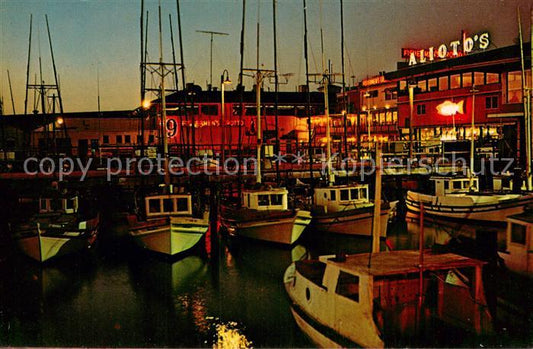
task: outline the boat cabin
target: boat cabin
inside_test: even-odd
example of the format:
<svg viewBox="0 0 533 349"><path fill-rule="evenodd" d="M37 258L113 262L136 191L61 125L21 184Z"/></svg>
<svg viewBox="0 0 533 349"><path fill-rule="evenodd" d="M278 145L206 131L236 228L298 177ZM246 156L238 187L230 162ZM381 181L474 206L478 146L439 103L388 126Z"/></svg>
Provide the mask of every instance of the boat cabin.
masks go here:
<svg viewBox="0 0 533 349"><path fill-rule="evenodd" d="M477 192L479 187L478 180L477 176L471 179L467 177L433 177L429 180L433 181L434 187L434 192L436 196L444 196L450 194L455 194L473 192L471 191Z"/></svg>
<svg viewBox="0 0 533 349"><path fill-rule="evenodd" d="M356 208L362 205L370 203L369 199L368 186L367 184L357 184L353 185L332 186L314 189L314 202L316 206L323 208L327 212L336 212L352 208Z"/></svg>
<svg viewBox="0 0 533 349"><path fill-rule="evenodd" d="M43 214L48 213L61 213L72 214L78 212L78 196L72 196L70 197L39 197L39 213Z"/></svg>
<svg viewBox="0 0 533 349"><path fill-rule="evenodd" d="M173 215L179 216L180 215L192 215L192 202L190 194L164 194L160 195L154 195L145 197L146 218Z"/></svg>
<svg viewBox="0 0 533 349"><path fill-rule="evenodd" d="M506 246L507 246L506 251L500 254L503 259L504 259L506 267L515 272L528 275L533 277L533 243L532 239L533 231L533 211L529 210L517 215L512 215L507 217Z"/></svg>
<svg viewBox="0 0 533 349"><path fill-rule="evenodd" d="M299 261L294 264L294 278L286 277L291 297L301 311L337 332L340 345L352 347L354 343L363 347L381 347L385 344L404 347L402 339L409 341L416 336L416 332L422 321L429 327L435 317L455 328L461 328L474 331L479 334L492 331L491 317L486 306L481 275L484 262L453 254L426 254L424 258L423 269L419 268L419 251L394 251L392 252L372 254L370 267L368 254L349 255L339 259L335 256L322 256L317 260L309 260ZM419 292L422 288L424 297L419 298Z"/></svg>
<svg viewBox="0 0 533 349"><path fill-rule="evenodd" d="M243 190L242 195L242 203L243 207L254 210L288 210L288 193L287 189L283 188L271 188L273 189L255 190Z"/></svg>

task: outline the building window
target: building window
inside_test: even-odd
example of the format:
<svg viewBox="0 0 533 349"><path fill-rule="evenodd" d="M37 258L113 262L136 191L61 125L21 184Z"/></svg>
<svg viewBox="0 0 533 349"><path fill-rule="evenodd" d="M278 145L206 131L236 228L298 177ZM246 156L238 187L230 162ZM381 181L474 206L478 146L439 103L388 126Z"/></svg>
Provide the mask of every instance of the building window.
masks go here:
<svg viewBox="0 0 533 349"><path fill-rule="evenodd" d="M347 272L340 271L336 288L336 293L342 296L357 302L359 302L359 278L358 276L346 273Z"/></svg>
<svg viewBox="0 0 533 349"><path fill-rule="evenodd" d="M142 137L141 135L137 135L136 140L137 144L141 144L142 142Z"/></svg>
<svg viewBox="0 0 533 349"><path fill-rule="evenodd" d="M107 135L103 135L103 143L105 144L109 144L109 136Z"/></svg>
<svg viewBox="0 0 533 349"><path fill-rule="evenodd" d="M461 78L460 74L455 74L450 76L450 89L456 89L461 87Z"/></svg>
<svg viewBox="0 0 533 349"><path fill-rule="evenodd" d="M389 89L385 90L385 100L393 100L397 99L397 94L396 90L392 89Z"/></svg>
<svg viewBox="0 0 533 349"><path fill-rule="evenodd" d="M407 81L405 80L401 80L399 83L399 90L402 91L407 89Z"/></svg>
<svg viewBox="0 0 533 349"><path fill-rule="evenodd" d="M430 92L439 90L438 89L437 84L437 78L433 78L428 80L428 89Z"/></svg>
<svg viewBox="0 0 533 349"><path fill-rule="evenodd" d="M469 73L463 73L462 76L462 87L468 87L472 86L472 72L467 72Z"/></svg>
<svg viewBox="0 0 533 349"><path fill-rule="evenodd" d="M482 72L474 72L474 85L477 86L484 85L485 83L485 74Z"/></svg>
<svg viewBox="0 0 533 349"><path fill-rule="evenodd" d="M442 76L438 78L439 90L439 91L448 90L449 88L449 81L448 76Z"/></svg>
<svg viewBox="0 0 533 349"><path fill-rule="evenodd" d="M116 138L116 144L121 144L122 142L122 135L117 135Z"/></svg>
<svg viewBox="0 0 533 349"><path fill-rule="evenodd" d="M520 71L515 71L513 72L509 72L507 76L507 86L508 90L507 93L508 103L522 103L522 77Z"/></svg>
<svg viewBox="0 0 533 349"><path fill-rule="evenodd" d="M153 144L155 140L155 139L154 135L149 135L148 139L148 143L151 144Z"/></svg>
<svg viewBox="0 0 533 349"><path fill-rule="evenodd" d="M426 105L424 104L421 104L417 105L417 113L418 115L422 115L426 114Z"/></svg>
<svg viewBox="0 0 533 349"><path fill-rule="evenodd" d="M488 96L490 97L486 97L486 109L493 109L498 108L498 97L496 96Z"/></svg>
<svg viewBox="0 0 533 349"><path fill-rule="evenodd" d="M392 123L395 124L397 123L398 119L397 111L393 111L392 114Z"/></svg>
<svg viewBox="0 0 533 349"><path fill-rule="evenodd" d="M125 143L127 143L127 144L131 143L131 136L129 135L125 135Z"/></svg>
<svg viewBox="0 0 533 349"><path fill-rule="evenodd" d="M417 86L419 88L420 92L426 92L427 90L427 80L420 80L422 81L418 81Z"/></svg>
<svg viewBox="0 0 533 349"><path fill-rule="evenodd" d="M218 106L216 105L202 105L201 108L201 113L205 115L218 115Z"/></svg>
<svg viewBox="0 0 533 349"><path fill-rule="evenodd" d="M497 73L486 73L486 84L499 83L500 79L499 78L499 74Z"/></svg>

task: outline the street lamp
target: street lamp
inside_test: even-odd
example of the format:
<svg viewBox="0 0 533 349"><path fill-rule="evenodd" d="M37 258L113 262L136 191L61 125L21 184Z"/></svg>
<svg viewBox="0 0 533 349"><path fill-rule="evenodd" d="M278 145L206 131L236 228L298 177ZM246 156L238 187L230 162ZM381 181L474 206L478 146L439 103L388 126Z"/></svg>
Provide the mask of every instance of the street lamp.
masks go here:
<svg viewBox="0 0 533 349"><path fill-rule="evenodd" d="M227 85L231 84L231 80L229 78L229 74L226 68L224 70L221 76L221 124L222 132L221 143L222 161L224 164L225 160L225 135L226 131L225 118L225 85Z"/></svg>
<svg viewBox="0 0 533 349"><path fill-rule="evenodd" d="M475 93L480 91L475 88L475 85L473 85L471 90L470 91L472 94L472 102L471 131L470 164L470 188L472 188L473 182L474 160L474 152L475 150L474 137L475 119L474 121L475 109Z"/></svg>
<svg viewBox="0 0 533 349"><path fill-rule="evenodd" d="M367 112L367 120L368 142L368 150L370 153L370 139L371 135L370 128L370 122L371 118L369 102L370 94L368 91L364 94L364 96L366 99L367 104L366 108Z"/></svg>

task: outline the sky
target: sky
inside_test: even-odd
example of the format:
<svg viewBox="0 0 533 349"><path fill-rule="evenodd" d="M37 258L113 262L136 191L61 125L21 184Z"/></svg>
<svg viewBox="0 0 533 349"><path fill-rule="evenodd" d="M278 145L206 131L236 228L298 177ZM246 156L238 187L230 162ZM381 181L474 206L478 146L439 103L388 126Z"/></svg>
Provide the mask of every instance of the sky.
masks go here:
<svg viewBox="0 0 533 349"><path fill-rule="evenodd" d="M54 82L45 18L47 13L65 112L97 111L99 94L101 111L130 110L140 105L140 30L141 0L0 0L0 94L4 102L4 114L13 114L7 70L11 81L16 114L24 113L24 105L29 39L30 15L34 15L30 63L30 84L38 77L40 56L45 84ZM517 7L521 9L524 35L529 42L530 0L344 0L345 76L349 83L376 75L381 71L393 71L401 57L401 47L425 48L460 39L462 30L472 33L490 32L491 49L512 45L518 36ZM242 14L242 0L180 0L186 80L206 88L209 78L209 59L210 37L196 30L226 32L228 36L215 36L213 46L213 85L218 87L221 73L227 68L234 89L238 78L240 57L239 49ZM280 74L292 74L286 84L280 86L280 91L294 91L299 84L305 83L305 63L303 51L303 0L278 0L276 4L278 68ZM310 73L322 72L320 28L323 32L325 61L330 62L334 73L341 73L340 0L307 0ZM271 0L246 0L244 67L256 68L257 25L259 21L259 59L262 69L273 69L273 8ZM164 61L172 61L169 28L169 13L172 17L176 52L179 61L176 0L161 0ZM148 15L148 53L151 61L159 61L158 15L158 0L145 0L144 5ZM34 110L32 92L28 99L28 111ZM245 78L245 84L249 89L253 83L252 78Z"/></svg>

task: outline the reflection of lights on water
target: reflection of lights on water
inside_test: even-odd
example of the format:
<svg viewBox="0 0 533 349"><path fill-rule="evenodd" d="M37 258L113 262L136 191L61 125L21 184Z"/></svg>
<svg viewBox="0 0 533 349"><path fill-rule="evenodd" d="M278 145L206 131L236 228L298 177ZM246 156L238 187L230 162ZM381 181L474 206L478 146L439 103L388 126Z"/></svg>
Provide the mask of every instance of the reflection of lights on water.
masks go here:
<svg viewBox="0 0 533 349"><path fill-rule="evenodd" d="M227 323L219 323L215 325L215 333L213 342L212 347L217 349L252 348L252 342L247 339L245 335L241 333L237 326L238 324L235 322L229 322Z"/></svg>
<svg viewBox="0 0 533 349"><path fill-rule="evenodd" d="M180 296L176 298L176 303L188 312L193 317L193 322L196 327L200 332L205 333L209 330L209 324L208 319L206 316L207 311L206 306L204 300L198 297L198 295L193 295L192 297L188 296Z"/></svg>

